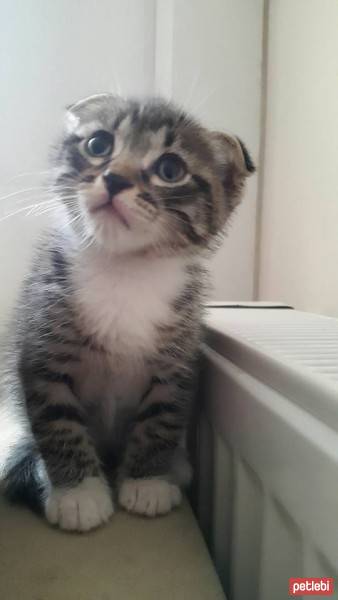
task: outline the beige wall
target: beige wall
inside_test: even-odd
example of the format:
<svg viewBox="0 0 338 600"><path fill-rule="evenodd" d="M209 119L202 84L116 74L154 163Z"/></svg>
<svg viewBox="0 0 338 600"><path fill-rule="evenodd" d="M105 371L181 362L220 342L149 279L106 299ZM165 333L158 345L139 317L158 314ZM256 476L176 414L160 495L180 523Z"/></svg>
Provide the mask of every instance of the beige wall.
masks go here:
<svg viewBox="0 0 338 600"><path fill-rule="evenodd" d="M301 309L338 316L338 2L334 0L270 0L268 52L267 107L260 260L259 298L285 301Z"/></svg>

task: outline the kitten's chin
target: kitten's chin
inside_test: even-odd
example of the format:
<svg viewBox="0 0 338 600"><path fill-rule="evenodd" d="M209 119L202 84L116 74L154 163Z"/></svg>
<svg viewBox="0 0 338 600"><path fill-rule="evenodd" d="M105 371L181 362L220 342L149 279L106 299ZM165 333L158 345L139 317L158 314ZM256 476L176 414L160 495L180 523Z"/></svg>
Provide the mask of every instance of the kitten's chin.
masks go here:
<svg viewBox="0 0 338 600"><path fill-rule="evenodd" d="M156 244L150 235L145 232L129 229L118 219L114 220L108 219L106 221L99 223L96 222L92 228L91 236L95 241L97 247L110 254L115 255L122 255L133 254L147 251Z"/></svg>

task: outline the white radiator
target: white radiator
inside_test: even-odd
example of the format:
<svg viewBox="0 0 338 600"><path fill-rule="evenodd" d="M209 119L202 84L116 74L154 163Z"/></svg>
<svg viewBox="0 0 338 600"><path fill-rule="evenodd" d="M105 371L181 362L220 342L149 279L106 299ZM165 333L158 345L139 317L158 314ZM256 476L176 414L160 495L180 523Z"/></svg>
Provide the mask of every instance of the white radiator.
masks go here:
<svg viewBox="0 0 338 600"><path fill-rule="evenodd" d="M209 308L207 342L204 348L205 366L201 384L200 407L194 450L196 477L192 502L229 600L288 600L288 578L295 577L334 577L336 586L332 599L338 597L338 320L286 309L254 307L250 308Z"/></svg>

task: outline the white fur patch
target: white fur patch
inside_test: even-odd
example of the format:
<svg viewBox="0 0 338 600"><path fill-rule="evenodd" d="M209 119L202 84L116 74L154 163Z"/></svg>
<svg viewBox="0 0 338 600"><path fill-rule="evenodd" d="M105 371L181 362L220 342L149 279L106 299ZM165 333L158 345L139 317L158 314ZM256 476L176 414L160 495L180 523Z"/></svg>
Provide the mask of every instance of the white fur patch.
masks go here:
<svg viewBox="0 0 338 600"><path fill-rule="evenodd" d="M88 251L81 256L80 261L75 269L74 286L79 316L83 320L84 328L114 356L123 354L129 361L136 357L150 353L154 350L158 325L167 324L173 316L171 303L183 288L186 277L184 259L175 258L149 258L148 260L143 257L116 257Z"/></svg>
<svg viewBox="0 0 338 600"><path fill-rule="evenodd" d="M87 531L96 527L108 521L114 510L110 492L108 486L105 481L96 477L87 477L78 486L71 488L54 488L47 499L45 506L45 514L48 521L53 525L57 525L62 529L72 531Z"/></svg>
<svg viewBox="0 0 338 600"><path fill-rule="evenodd" d="M168 513L173 508L181 503L182 495L179 487L164 480L158 479L127 479L121 485L119 492L119 503L128 511L152 517L159 515Z"/></svg>
<svg viewBox="0 0 338 600"><path fill-rule="evenodd" d="M77 315L81 322L81 328L106 348L107 354L104 359L100 353L91 353L85 368L78 378L76 391L82 402L93 409L97 416L96 421L92 423L95 439L111 439L113 430L120 427L118 420L128 417L127 411L136 406L149 381L150 374L145 362L145 358L152 355L158 342L158 326L172 322L175 317L172 310L172 301L182 290L186 277L184 259L170 258L119 257L106 255L94 250L89 249L79 257L79 261L74 270L74 288L76 292Z"/></svg>

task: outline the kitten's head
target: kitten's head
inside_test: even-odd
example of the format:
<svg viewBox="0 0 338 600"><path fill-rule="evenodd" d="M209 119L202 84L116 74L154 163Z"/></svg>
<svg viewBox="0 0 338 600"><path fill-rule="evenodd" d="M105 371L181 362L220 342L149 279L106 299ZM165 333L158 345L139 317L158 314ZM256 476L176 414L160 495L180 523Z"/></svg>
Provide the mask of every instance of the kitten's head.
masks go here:
<svg viewBox="0 0 338 600"><path fill-rule="evenodd" d="M73 225L80 234L108 251L121 254L149 250L163 253L188 252L209 247L224 227L229 215L240 200L245 179L255 169L243 144L237 139L221 133L210 132L172 105L160 100L143 101L126 100L107 94L103 94L80 101L68 109L65 133L56 155L56 186L72 217Z"/></svg>

